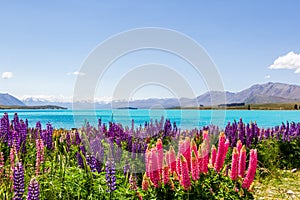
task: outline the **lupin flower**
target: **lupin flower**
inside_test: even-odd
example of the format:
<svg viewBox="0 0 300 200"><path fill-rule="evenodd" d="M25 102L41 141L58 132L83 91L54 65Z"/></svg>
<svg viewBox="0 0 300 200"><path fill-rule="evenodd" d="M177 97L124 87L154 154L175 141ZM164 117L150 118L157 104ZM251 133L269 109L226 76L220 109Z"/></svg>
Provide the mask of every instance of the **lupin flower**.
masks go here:
<svg viewBox="0 0 300 200"><path fill-rule="evenodd" d="M11 174L10 175L10 179L13 180L13 174L15 166L14 167L15 161L15 150L16 149L12 148L10 150L10 168Z"/></svg>
<svg viewBox="0 0 300 200"><path fill-rule="evenodd" d="M109 159L108 161L107 159L106 166L106 180L108 188L108 189L105 191L110 193L113 192L115 189L116 191L116 179L115 172L116 174L115 165L114 161L113 161Z"/></svg>
<svg viewBox="0 0 300 200"><path fill-rule="evenodd" d="M24 170L22 164L19 162L17 162L15 167L14 170L14 176L13 183L14 195L13 200L22 200L22 198L24 191Z"/></svg>
<svg viewBox="0 0 300 200"><path fill-rule="evenodd" d="M134 173L132 173L129 178L130 190L132 190L136 191L137 189L137 182L136 177Z"/></svg>
<svg viewBox="0 0 300 200"><path fill-rule="evenodd" d="M238 140L236 145L237 151L238 155L239 154L241 149L242 149L243 144L242 144L241 140Z"/></svg>
<svg viewBox="0 0 300 200"><path fill-rule="evenodd" d="M176 170L176 154L174 149L172 145L169 150L169 160L170 164L169 162L169 167L171 171L171 172L175 172Z"/></svg>
<svg viewBox="0 0 300 200"><path fill-rule="evenodd" d="M158 160L158 158L157 153L155 148L153 149L152 150L151 156L152 155L151 161L149 165L150 173L150 179L156 188L159 184L161 179L160 180L160 176L157 162Z"/></svg>
<svg viewBox="0 0 300 200"><path fill-rule="evenodd" d="M149 184L149 179L146 173L145 173L143 177L142 185L142 189L146 191L148 190L150 183Z"/></svg>
<svg viewBox="0 0 300 200"><path fill-rule="evenodd" d="M71 145L71 139L70 134L71 133L67 132L66 137L67 150L66 148L67 152L69 152Z"/></svg>
<svg viewBox="0 0 300 200"><path fill-rule="evenodd" d="M156 144L157 156L157 164L160 175L161 177L163 166L164 156L163 149L163 145L161 139L158 139Z"/></svg>
<svg viewBox="0 0 300 200"><path fill-rule="evenodd" d="M166 164L163 168L162 173L162 181L165 185L169 183L169 168Z"/></svg>
<svg viewBox="0 0 300 200"><path fill-rule="evenodd" d="M247 174L243 182L242 187L245 188L249 189L252 183L255 176L257 165L257 150L251 149L250 154L250 158L249 165L248 169Z"/></svg>
<svg viewBox="0 0 300 200"><path fill-rule="evenodd" d="M209 150L207 142L207 140L203 140L205 141L201 144L201 152L202 150L201 154L202 158L201 167L201 172L203 173L207 173L208 171L209 158L209 154L208 150Z"/></svg>
<svg viewBox="0 0 300 200"><path fill-rule="evenodd" d="M184 150L185 150L184 154L183 154L186 159L186 160L188 164L188 168L190 172L191 166L191 146L190 146L191 144L190 137L186 137L184 143Z"/></svg>
<svg viewBox="0 0 300 200"><path fill-rule="evenodd" d="M203 161L204 160L203 156L204 158L202 150L202 145L199 145L198 152L198 163L199 173L203 173L202 168L203 170Z"/></svg>
<svg viewBox="0 0 300 200"><path fill-rule="evenodd" d="M40 194L39 188L39 184L35 178L31 179L31 180L28 187L28 191L27 200L39 200L39 192Z"/></svg>
<svg viewBox="0 0 300 200"><path fill-rule="evenodd" d="M198 159L196 155L194 150L192 150L191 166L191 169L192 179L195 181L199 179L199 172Z"/></svg>
<svg viewBox="0 0 300 200"><path fill-rule="evenodd" d="M239 155L236 147L235 146L232 153L232 157L231 170L230 177L232 180L236 180L238 175L238 159L239 159L238 157Z"/></svg>
<svg viewBox="0 0 300 200"><path fill-rule="evenodd" d="M90 169L92 172L96 172L97 171L96 164L96 160L95 156L91 155L87 155L86 157L86 161L87 163L90 167Z"/></svg>
<svg viewBox="0 0 300 200"><path fill-rule="evenodd" d="M184 188L186 190L188 190L190 188L191 184L189 173L188 165L187 161L183 155L180 155L181 170L181 174L180 183Z"/></svg>
<svg viewBox="0 0 300 200"><path fill-rule="evenodd" d="M197 157L198 160L198 152L196 143L193 139L191 142L191 153L194 149L195 156Z"/></svg>
<svg viewBox="0 0 300 200"><path fill-rule="evenodd" d="M4 171L4 159L3 152L0 151L0 177Z"/></svg>
<svg viewBox="0 0 300 200"><path fill-rule="evenodd" d="M238 166L238 176L243 178L244 176L245 171L246 167L246 149L244 144L240 152Z"/></svg>
<svg viewBox="0 0 300 200"><path fill-rule="evenodd" d="M216 158L215 166L214 166L216 171L219 172L220 172L221 169L223 165L223 159L225 152L225 143L226 137L224 133L225 132L221 132L220 136L219 137L218 150Z"/></svg>
<svg viewBox="0 0 300 200"><path fill-rule="evenodd" d="M40 171L40 165L43 163L44 159L44 143L42 139L37 139L36 142L36 176L38 176Z"/></svg>
<svg viewBox="0 0 300 200"><path fill-rule="evenodd" d="M216 145L213 145L211 151L211 163L212 167L214 167L216 159L217 151L217 150L215 146Z"/></svg>

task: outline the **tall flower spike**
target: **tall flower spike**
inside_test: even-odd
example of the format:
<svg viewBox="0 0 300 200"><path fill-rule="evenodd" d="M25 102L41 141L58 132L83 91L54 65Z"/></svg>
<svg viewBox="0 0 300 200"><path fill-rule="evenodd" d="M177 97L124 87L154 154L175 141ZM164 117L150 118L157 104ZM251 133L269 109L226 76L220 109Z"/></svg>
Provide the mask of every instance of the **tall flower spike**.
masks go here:
<svg viewBox="0 0 300 200"><path fill-rule="evenodd" d="M195 156L197 157L198 160L198 152L196 143L193 139L191 142L191 153L194 149Z"/></svg>
<svg viewBox="0 0 300 200"><path fill-rule="evenodd" d="M192 179L195 181L199 179L199 172L198 159L196 155L194 150L192 150L191 166L191 169Z"/></svg>
<svg viewBox="0 0 300 200"><path fill-rule="evenodd" d="M1 175L4 171L4 159L3 152L0 151L0 177Z"/></svg>
<svg viewBox="0 0 300 200"><path fill-rule="evenodd" d="M14 195L13 200L22 200L22 198L24 191L24 170L22 164L19 162L17 162L15 167L14 170L14 176L13 183Z"/></svg>
<svg viewBox="0 0 300 200"><path fill-rule="evenodd" d="M174 149L173 146L171 146L169 152L169 161L170 163L169 167L171 171L171 172L175 172L176 170L176 154Z"/></svg>
<svg viewBox="0 0 300 200"><path fill-rule="evenodd" d="M42 139L37 139L36 142L36 176L40 175L39 174L40 169L40 165L43 163L44 159L44 143Z"/></svg>
<svg viewBox="0 0 300 200"><path fill-rule="evenodd" d="M252 183L255 176L257 165L257 150L255 150L251 149L250 154L250 158L249 165L248 169L247 174L243 182L242 187L245 188L249 189Z"/></svg>
<svg viewBox="0 0 300 200"><path fill-rule="evenodd" d="M204 158L202 150L202 145L199 145L198 152L198 161L199 173L203 173L203 170L202 172L203 167L201 166L203 166L203 162Z"/></svg>
<svg viewBox="0 0 300 200"><path fill-rule="evenodd" d="M219 138L218 147L218 151L217 153L215 166L214 166L216 171L219 172L220 172L221 169L223 165L223 159L225 151L225 143L226 137L224 133L225 132L221 132Z"/></svg>
<svg viewBox="0 0 300 200"><path fill-rule="evenodd" d="M112 191L116 190L116 179L115 172L116 174L115 165L114 161L113 161L109 159L106 163L106 180L108 188L106 191L109 193L114 192Z"/></svg>
<svg viewBox="0 0 300 200"><path fill-rule="evenodd" d="M39 184L35 178L31 179L31 180L28 187L28 191L27 200L39 200L39 192L40 194L39 188Z"/></svg>
<svg viewBox="0 0 300 200"><path fill-rule="evenodd" d="M189 173L188 164L184 156L182 155L180 155L181 169L181 175L180 184L185 188L183 189L188 190L190 188L191 184Z"/></svg>
<svg viewBox="0 0 300 200"><path fill-rule="evenodd" d="M232 153L232 157L231 170L230 177L232 180L236 180L237 179L238 171L238 159L239 153L238 155L237 149L235 146Z"/></svg>
<svg viewBox="0 0 300 200"><path fill-rule="evenodd" d="M157 156L157 164L160 176L162 175L163 164L164 160L163 145L161 139L158 139L156 144Z"/></svg>
<svg viewBox="0 0 300 200"><path fill-rule="evenodd" d="M10 179L13 180L13 174L14 170L15 166L14 168L15 160L15 150L16 149L12 148L10 150L10 168L11 174L10 175Z"/></svg>
<svg viewBox="0 0 300 200"><path fill-rule="evenodd" d="M239 154L241 150L243 145L241 141L242 140L238 140L236 145L237 149L237 153Z"/></svg>
<svg viewBox="0 0 300 200"><path fill-rule="evenodd" d="M246 149L244 144L240 152L238 166L238 176L243 178L244 176L245 171L246 167Z"/></svg>
<svg viewBox="0 0 300 200"><path fill-rule="evenodd" d="M132 190L136 191L137 189L137 182L135 174L132 173L129 178L130 188L130 190Z"/></svg>
<svg viewBox="0 0 300 200"><path fill-rule="evenodd" d="M165 185L169 183L169 167L166 165L164 165L162 173L162 180Z"/></svg>
<svg viewBox="0 0 300 200"><path fill-rule="evenodd" d="M142 189L146 191L148 190L150 184L149 181L149 177L148 179L146 172L143 177L142 185Z"/></svg>
<svg viewBox="0 0 300 200"><path fill-rule="evenodd" d="M224 163L224 161L225 161L228 150L230 143L228 139L227 139L225 143L225 146L223 156L222 163Z"/></svg>
<svg viewBox="0 0 300 200"><path fill-rule="evenodd" d="M157 162L158 160L157 151L156 153L156 148L153 148L152 151L152 157L150 165L150 179L156 188L159 184L161 179L160 180L160 175Z"/></svg>
<svg viewBox="0 0 300 200"><path fill-rule="evenodd" d="M188 137L186 137L184 141L184 154L183 154L187 161L188 165L188 168L190 172L191 166L191 145L190 147L191 143L190 138Z"/></svg>
<svg viewBox="0 0 300 200"><path fill-rule="evenodd" d="M202 165L201 169L202 173L207 173L208 171L209 157L209 153L208 142L209 141L205 140L204 141L201 146L202 146L201 151L202 149L202 156L203 158Z"/></svg>
<svg viewBox="0 0 300 200"><path fill-rule="evenodd" d="M211 151L211 166L214 167L216 159L217 151L215 145L213 145Z"/></svg>

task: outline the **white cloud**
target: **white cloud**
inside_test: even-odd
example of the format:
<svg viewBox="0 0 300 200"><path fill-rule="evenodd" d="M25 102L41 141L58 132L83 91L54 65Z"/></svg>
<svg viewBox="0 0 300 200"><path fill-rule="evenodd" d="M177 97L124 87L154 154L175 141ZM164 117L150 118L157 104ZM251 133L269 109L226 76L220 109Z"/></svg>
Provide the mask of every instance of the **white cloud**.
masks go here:
<svg viewBox="0 0 300 200"><path fill-rule="evenodd" d="M263 78L268 79L272 78L271 77L270 75L267 75Z"/></svg>
<svg viewBox="0 0 300 200"><path fill-rule="evenodd" d="M278 57L274 62L273 64L269 66L269 69L290 69L295 70L294 73L300 73L300 54L295 53L293 52L289 52L289 53L283 56Z"/></svg>
<svg viewBox="0 0 300 200"><path fill-rule="evenodd" d="M5 79L9 79L13 77L13 73L11 72L3 72L2 74L2 78Z"/></svg>
<svg viewBox="0 0 300 200"><path fill-rule="evenodd" d="M75 72L69 72L68 75L73 75L80 76L84 76L85 74L85 73L77 71L73 71Z"/></svg>

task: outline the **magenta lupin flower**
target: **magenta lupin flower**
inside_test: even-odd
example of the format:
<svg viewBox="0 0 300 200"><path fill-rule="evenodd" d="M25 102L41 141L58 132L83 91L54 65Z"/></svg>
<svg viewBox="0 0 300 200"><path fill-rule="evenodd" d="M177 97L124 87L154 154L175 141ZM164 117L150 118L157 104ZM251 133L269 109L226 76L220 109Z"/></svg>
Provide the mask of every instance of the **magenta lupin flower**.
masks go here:
<svg viewBox="0 0 300 200"><path fill-rule="evenodd" d="M171 171L172 172L176 171L176 154L174 149L173 146L171 146L169 152L169 160L170 164L169 167Z"/></svg>
<svg viewBox="0 0 300 200"><path fill-rule="evenodd" d="M185 157L188 164L188 168L190 172L191 166L191 148L190 143L191 145L190 138L188 137L186 137L184 143L184 151L185 149L183 156L184 154L184 158Z"/></svg>
<svg viewBox="0 0 300 200"><path fill-rule="evenodd" d="M10 175L10 179L13 180L13 173L15 166L14 167L15 161L15 152L16 152L15 148L12 147L10 150L10 173L11 171Z"/></svg>
<svg viewBox="0 0 300 200"><path fill-rule="evenodd" d="M163 165L164 160L163 145L161 139L158 139L156 143L157 157L158 161L157 159L157 164L160 176L162 175Z"/></svg>
<svg viewBox="0 0 300 200"><path fill-rule="evenodd" d="M243 178L244 176L245 171L246 167L246 149L244 144L240 152L238 166L238 176Z"/></svg>
<svg viewBox="0 0 300 200"><path fill-rule="evenodd" d="M36 142L36 176L38 176L40 171L40 166L44 161L44 141L41 139L37 139Z"/></svg>
<svg viewBox="0 0 300 200"><path fill-rule="evenodd" d="M238 161L239 157L238 159L239 153L238 155L237 149L235 146L232 153L232 159L231 168L230 177L232 180L236 180L238 176Z"/></svg>
<svg viewBox="0 0 300 200"><path fill-rule="evenodd" d="M216 159L217 151L216 147L214 146L216 145L213 145L211 151L211 166L214 167Z"/></svg>
<svg viewBox="0 0 300 200"><path fill-rule="evenodd" d="M236 145L237 151L238 155L239 154L242 148L243 144L242 144L241 140L238 140Z"/></svg>
<svg viewBox="0 0 300 200"><path fill-rule="evenodd" d="M226 157L230 143L228 139L227 139L225 143L224 151L222 161L222 165L223 165L226 158Z"/></svg>
<svg viewBox="0 0 300 200"><path fill-rule="evenodd" d="M149 151L149 148L147 148L145 156L146 173L146 174L150 179L150 169L151 171L150 166L152 157L152 153L150 149Z"/></svg>
<svg viewBox="0 0 300 200"><path fill-rule="evenodd" d="M194 150L192 150L191 165L191 171L192 179L195 181L199 179L199 172L198 159L196 155Z"/></svg>
<svg viewBox="0 0 300 200"><path fill-rule="evenodd" d="M189 173L188 164L184 156L182 155L180 155L181 169L181 173L180 184L185 188L183 189L188 190L190 188L191 184Z"/></svg>
<svg viewBox="0 0 300 200"><path fill-rule="evenodd" d="M225 132L221 132L219 138L218 149L216 159L215 166L214 166L216 171L219 172L220 172L221 169L223 165L223 159L225 151L225 143L226 137L224 133Z"/></svg>
<svg viewBox="0 0 300 200"><path fill-rule="evenodd" d="M158 187L159 184L161 179L160 176L160 175L157 162L158 160L157 151L156 153L156 148L153 148L152 150L152 154L151 154L152 156L151 161L149 165L150 173L150 179L152 183L153 183L155 187Z"/></svg>
<svg viewBox="0 0 300 200"><path fill-rule="evenodd" d="M208 171L209 155L207 146L207 142L205 139L204 141L201 145L201 154L202 158L201 167L201 172L203 173L207 173Z"/></svg>
<svg viewBox="0 0 300 200"><path fill-rule="evenodd" d="M203 163L204 157L202 151L202 145L199 145L198 152L198 161L199 173L203 173L202 169L203 171Z"/></svg>
<svg viewBox="0 0 300 200"><path fill-rule="evenodd" d="M167 185L169 182L169 167L166 165L165 165L162 172L162 180L165 185Z"/></svg>
<svg viewBox="0 0 300 200"><path fill-rule="evenodd" d="M195 156L197 157L198 160L198 152L196 143L193 139L191 142L191 153L194 149Z"/></svg>
<svg viewBox="0 0 300 200"><path fill-rule="evenodd" d="M249 189L254 179L256 171L257 165L257 150L251 149L250 154L250 158L249 165L248 169L247 174L243 182L242 187L245 188Z"/></svg>
<svg viewBox="0 0 300 200"><path fill-rule="evenodd" d="M3 152L0 152L0 175L3 173L4 169L4 159Z"/></svg>

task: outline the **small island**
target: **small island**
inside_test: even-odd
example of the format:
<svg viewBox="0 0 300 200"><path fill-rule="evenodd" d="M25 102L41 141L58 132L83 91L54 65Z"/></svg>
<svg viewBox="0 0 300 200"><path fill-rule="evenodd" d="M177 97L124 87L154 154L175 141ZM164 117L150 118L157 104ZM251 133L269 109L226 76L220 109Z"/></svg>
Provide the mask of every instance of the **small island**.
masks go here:
<svg viewBox="0 0 300 200"><path fill-rule="evenodd" d="M45 109L60 110L66 110L67 108L59 106L52 105L36 106L14 106L0 105L0 109L2 110L9 109Z"/></svg>

